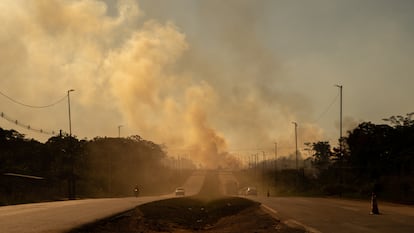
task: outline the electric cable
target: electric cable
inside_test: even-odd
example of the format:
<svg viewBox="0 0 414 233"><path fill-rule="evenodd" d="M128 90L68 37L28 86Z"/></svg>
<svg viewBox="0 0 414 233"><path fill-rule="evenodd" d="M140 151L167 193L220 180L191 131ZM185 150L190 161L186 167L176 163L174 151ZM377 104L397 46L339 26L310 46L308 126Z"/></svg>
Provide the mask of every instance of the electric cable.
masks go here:
<svg viewBox="0 0 414 233"><path fill-rule="evenodd" d="M1 95L8 99L14 103L27 107L32 108L46 108L51 107L63 101L67 98L67 95L64 96L58 100L53 103L47 105L39 106L31 105L23 103L12 98L0 91L0 95Z"/></svg>
<svg viewBox="0 0 414 233"><path fill-rule="evenodd" d="M46 130L34 128L29 125L20 122L20 121L13 119L5 114L4 112L1 112L0 115L1 118L3 118L11 123L12 123L28 130L30 130L39 133L50 135L56 135L56 132L51 130Z"/></svg>
<svg viewBox="0 0 414 233"><path fill-rule="evenodd" d="M336 101L339 95L339 93L338 93L333 100L323 112L316 118L315 122L319 122L319 121L331 108Z"/></svg>

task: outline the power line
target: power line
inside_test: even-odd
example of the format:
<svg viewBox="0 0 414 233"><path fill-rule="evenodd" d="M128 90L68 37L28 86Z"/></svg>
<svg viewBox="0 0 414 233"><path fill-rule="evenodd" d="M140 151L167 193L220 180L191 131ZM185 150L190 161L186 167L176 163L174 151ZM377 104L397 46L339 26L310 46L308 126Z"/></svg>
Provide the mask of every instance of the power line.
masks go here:
<svg viewBox="0 0 414 233"><path fill-rule="evenodd" d="M318 117L319 118L316 118L315 122L318 122L331 108L336 101L339 95L339 93L338 93L333 100L328 106Z"/></svg>
<svg viewBox="0 0 414 233"><path fill-rule="evenodd" d="M67 97L66 95L62 97L62 98L51 104L40 106L31 105L23 103L12 98L0 91L0 95L1 95L8 99L14 103L27 107L32 108L46 108L51 107L65 100Z"/></svg>
<svg viewBox="0 0 414 233"><path fill-rule="evenodd" d="M20 121L13 119L5 114L4 112L1 112L0 115L1 118L3 118L8 121L12 123L28 130L30 130L39 133L50 135L56 135L56 133L55 131L39 129L31 127L31 126L20 122Z"/></svg>

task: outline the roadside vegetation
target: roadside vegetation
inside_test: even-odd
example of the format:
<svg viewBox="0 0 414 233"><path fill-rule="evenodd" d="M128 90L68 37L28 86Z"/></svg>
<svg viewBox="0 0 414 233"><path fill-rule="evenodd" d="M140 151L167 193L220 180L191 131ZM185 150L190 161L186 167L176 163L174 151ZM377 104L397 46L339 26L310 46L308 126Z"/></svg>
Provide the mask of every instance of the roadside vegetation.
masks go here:
<svg viewBox="0 0 414 233"><path fill-rule="evenodd" d="M80 140L65 134L51 137L45 144L28 138L14 130L4 130L0 128L0 186L0 205L89 197L110 197L131 196L133 188L136 184L140 189L140 195L168 193L183 183L195 166L189 161L178 161L167 156L163 146L136 136L125 138L104 138L98 137L91 140ZM341 146L332 147L328 141L311 142L305 143L307 154L311 157L299 161L299 169L295 169L293 157L281 157L276 160L268 160L263 163L250 163L247 169L235 172L239 181L238 187L257 186L260 195L330 195L369 199L373 191L383 200L410 204L414 204L414 127L413 112L404 116L393 116L384 120L387 124L376 124L369 122L362 122L339 141ZM184 170L182 164L187 164Z"/></svg>
<svg viewBox="0 0 414 233"><path fill-rule="evenodd" d="M286 158L255 164L249 164L249 168L238 172L237 176L241 186L257 184L263 194L269 191L271 195L330 195L368 199L374 191L378 197L384 200L408 204L414 204L414 121L412 117L414 113L403 116L393 116L383 120L389 124L374 124L370 122L361 123L340 140L341 146L332 148L329 142L324 141L305 143L307 150L311 157L301 162L298 170L283 166L296 162L292 159L286 162Z"/></svg>
<svg viewBox="0 0 414 233"><path fill-rule="evenodd" d="M176 169L174 166L177 162L168 157L162 146L137 136L133 136L126 138L95 138L91 140L80 140L65 134L52 137L45 143L26 138L15 130L4 130L0 128L0 187L0 205L5 205L21 203L90 197L117 197L133 195L133 188L137 185L140 190L140 195L169 193L185 181L190 171L185 169Z"/></svg>

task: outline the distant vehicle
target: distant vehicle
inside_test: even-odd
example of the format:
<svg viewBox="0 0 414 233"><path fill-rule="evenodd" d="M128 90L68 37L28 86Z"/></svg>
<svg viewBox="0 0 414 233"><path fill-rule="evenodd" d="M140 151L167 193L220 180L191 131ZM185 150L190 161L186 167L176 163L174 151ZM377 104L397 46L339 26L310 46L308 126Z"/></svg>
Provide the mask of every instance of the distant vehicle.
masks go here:
<svg viewBox="0 0 414 233"><path fill-rule="evenodd" d="M134 191L135 198L136 197L140 196L139 195L139 190L138 186L135 186Z"/></svg>
<svg viewBox="0 0 414 233"><path fill-rule="evenodd" d="M185 191L183 187L178 187L177 189L176 187L175 194L177 196L184 196L185 195Z"/></svg>
<svg viewBox="0 0 414 233"><path fill-rule="evenodd" d="M251 186L247 187L242 188L239 192L239 195L246 195L244 196L252 195L256 196L257 194L257 189L255 187Z"/></svg>
<svg viewBox="0 0 414 233"><path fill-rule="evenodd" d="M257 189L254 187L248 187L246 191L246 195L255 195L256 197L257 193Z"/></svg>

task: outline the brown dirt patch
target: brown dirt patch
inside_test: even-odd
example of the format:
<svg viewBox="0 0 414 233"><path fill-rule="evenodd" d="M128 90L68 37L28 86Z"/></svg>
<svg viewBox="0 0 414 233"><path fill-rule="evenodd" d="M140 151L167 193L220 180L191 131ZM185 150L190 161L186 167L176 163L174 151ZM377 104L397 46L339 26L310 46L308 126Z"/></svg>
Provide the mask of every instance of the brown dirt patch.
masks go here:
<svg viewBox="0 0 414 233"><path fill-rule="evenodd" d="M192 232L215 233L238 233L242 232L269 233L301 233L305 231L288 227L261 210L260 204L246 199L235 197L224 197L222 198L206 201L201 199L191 198L176 198L149 203L138 207L133 210L109 219L103 220L98 222L70 232L73 233L111 233L115 232L148 233L187 233Z"/></svg>
<svg viewBox="0 0 414 233"><path fill-rule="evenodd" d="M238 233L242 232L253 233L301 233L305 231L288 227L262 210L259 203L244 198L236 197L223 196L218 186L219 182L217 173L211 172L206 175L202 189L198 195L190 197L184 197L162 200L141 205L132 210L120 215L91 224L79 229L74 230L69 233L160 233L187 233L191 232L214 233Z"/></svg>

